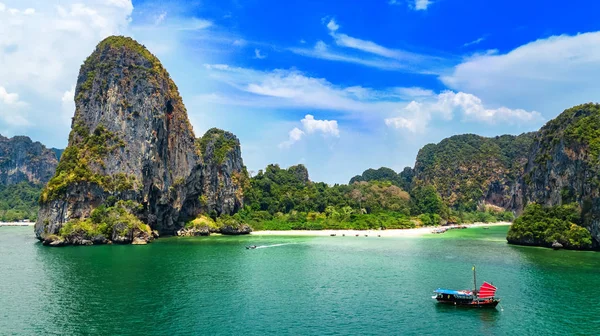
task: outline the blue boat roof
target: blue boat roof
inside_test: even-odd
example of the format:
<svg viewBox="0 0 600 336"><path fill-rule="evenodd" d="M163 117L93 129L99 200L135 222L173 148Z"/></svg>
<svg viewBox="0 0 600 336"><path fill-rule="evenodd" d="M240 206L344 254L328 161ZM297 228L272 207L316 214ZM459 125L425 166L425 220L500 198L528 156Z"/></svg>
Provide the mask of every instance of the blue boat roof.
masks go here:
<svg viewBox="0 0 600 336"><path fill-rule="evenodd" d="M464 293L460 293L460 292L456 290L452 290L439 288L434 291L436 293L442 294L455 295L464 295Z"/></svg>

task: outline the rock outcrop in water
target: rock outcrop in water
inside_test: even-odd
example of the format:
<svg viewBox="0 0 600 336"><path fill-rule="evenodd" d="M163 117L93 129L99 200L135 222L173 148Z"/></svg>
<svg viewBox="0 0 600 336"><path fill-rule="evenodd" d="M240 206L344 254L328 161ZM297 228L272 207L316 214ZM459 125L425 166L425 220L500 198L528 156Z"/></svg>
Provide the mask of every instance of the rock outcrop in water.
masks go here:
<svg viewBox="0 0 600 336"><path fill-rule="evenodd" d="M54 174L58 161L57 156L54 149L48 149L39 142L33 142L29 137L23 136L16 136L11 138L7 138L0 135L0 185L11 185L23 182L30 182L36 184L46 184Z"/></svg>
<svg viewBox="0 0 600 336"><path fill-rule="evenodd" d="M581 211L580 224L591 232L594 248L600 247L600 104L584 104L566 110L556 118L550 121L537 132L521 182L522 196L525 203L535 203L548 207L572 203L578 204ZM512 243L521 243L520 239L508 239Z"/></svg>
<svg viewBox="0 0 600 336"><path fill-rule="evenodd" d="M239 142L231 133L213 129L200 139L196 139L177 87L157 58L141 45L127 37L112 36L102 41L82 65L76 86L75 101L76 108L68 144L57 167L55 176L49 181L40 198L40 209L35 231L39 240L54 235L70 240L60 233L66 223L75 222L73 230L86 232L88 236L95 234L101 222L86 221L87 217L93 219L95 209L113 209L117 220L110 225L117 225L120 218L130 214L149 226L148 230L137 223L112 227L100 233L108 239L130 242L136 238L152 237L149 229L156 230L161 234L173 234L200 213L233 214L243 205L243 188L247 175L241 156ZM136 230L145 234L131 235ZM123 241L120 237L129 237Z"/></svg>

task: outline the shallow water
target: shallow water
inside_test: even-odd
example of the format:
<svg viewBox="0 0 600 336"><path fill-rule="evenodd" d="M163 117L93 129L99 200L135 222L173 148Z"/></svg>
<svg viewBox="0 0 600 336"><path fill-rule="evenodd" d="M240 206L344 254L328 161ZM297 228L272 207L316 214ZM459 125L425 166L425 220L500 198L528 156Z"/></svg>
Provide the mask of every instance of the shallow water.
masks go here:
<svg viewBox="0 0 600 336"><path fill-rule="evenodd" d="M477 333L486 335L565 334L597 335L600 325L600 253L564 251L506 245L505 238L507 227L476 228L417 238L338 237L276 237L272 236L164 238L146 246L107 246L47 248L33 240L32 228L0 227L0 334L117 334L140 335L219 334L365 335L456 334ZM474 263L478 268L478 282L488 281L497 286L502 305L495 310L471 310L437 305L430 297L436 287L460 289L473 287L471 267ZM262 248L246 250L246 245L256 245Z"/></svg>

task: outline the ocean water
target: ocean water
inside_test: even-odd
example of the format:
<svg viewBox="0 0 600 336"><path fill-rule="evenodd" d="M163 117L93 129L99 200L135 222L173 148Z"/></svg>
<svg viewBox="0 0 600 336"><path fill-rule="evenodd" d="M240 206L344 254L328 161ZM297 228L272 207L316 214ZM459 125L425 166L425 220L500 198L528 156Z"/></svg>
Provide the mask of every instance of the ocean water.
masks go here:
<svg viewBox="0 0 600 336"><path fill-rule="evenodd" d="M269 236L174 238L164 238L146 246L106 246L47 248L35 241L31 228L0 227L0 335L30 335L49 334L72 335L366 335L454 335L472 334L493 335L600 335L600 253L565 251L507 245L504 238L508 227L460 230L418 238L338 237L277 237ZM434 288L469 289L473 287L471 265L477 265L477 282L488 281L497 286L501 304L496 310L479 310L440 306L431 297ZM257 244L259 249L247 250L245 245Z"/></svg>

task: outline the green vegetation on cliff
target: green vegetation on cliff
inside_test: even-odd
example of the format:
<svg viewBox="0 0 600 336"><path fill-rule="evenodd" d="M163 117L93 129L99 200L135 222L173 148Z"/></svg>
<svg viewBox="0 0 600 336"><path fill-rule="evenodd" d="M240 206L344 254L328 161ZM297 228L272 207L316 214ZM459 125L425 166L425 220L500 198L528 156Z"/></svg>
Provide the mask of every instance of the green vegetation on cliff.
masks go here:
<svg viewBox="0 0 600 336"><path fill-rule="evenodd" d="M37 217L38 207L38 200L43 186L27 182L21 182L21 183L9 185L0 185L0 221L5 222L10 222L28 219L32 221L35 221Z"/></svg>
<svg viewBox="0 0 600 336"><path fill-rule="evenodd" d="M96 239L101 236L109 240L113 237L121 237L130 235L135 231L143 232L148 235L151 235L150 227L137 218L133 213L139 210L140 205L131 201L119 201L111 207L101 206L93 210L89 218L83 219L73 219L63 225L58 235L66 239L82 239L91 240Z"/></svg>
<svg viewBox="0 0 600 336"><path fill-rule="evenodd" d="M511 243L515 243L529 245L552 246L553 242L558 242L567 248L580 249L592 248L592 238L589 231L585 228L578 225L580 223L581 215L580 210L577 204L572 204L549 207L543 207L538 204L532 203L527 206L523 214L515 220L508 233L507 240Z"/></svg>
<svg viewBox="0 0 600 336"><path fill-rule="evenodd" d="M414 175L414 171L409 167L405 167L403 171L397 174L392 168L382 167L378 169L367 169L360 175L355 176L350 180L349 184L352 184L356 182L387 181L405 190L410 190L412 187L412 182Z"/></svg>
<svg viewBox="0 0 600 336"><path fill-rule="evenodd" d="M56 198L65 193L67 188L72 185L81 182L94 183L106 190L115 191L121 191L133 188L135 180L123 174L118 174L114 176L108 176L95 173L90 167L92 164L100 169L104 166L104 158L114 151L125 146L124 141L116 134L107 130L104 126L100 125L91 133L82 125L76 123L70 135L71 145L64 150L58 165L55 175L48 183L42 192L40 199L40 203L45 203Z"/></svg>
<svg viewBox="0 0 600 336"><path fill-rule="evenodd" d="M508 207L510 199L510 190L522 173L534 138L534 133L525 133L518 136L505 135L492 138L488 138L470 134L453 136L443 140L438 144L428 144L419 151L415 167L415 185L432 185L441 196L446 204L455 209L463 211L475 211L480 203L488 197L497 205L503 207Z"/></svg>
<svg viewBox="0 0 600 336"><path fill-rule="evenodd" d="M223 163L228 153L234 149L239 145L237 139L227 136L225 131L217 128L211 128L200 138L196 140L197 147L199 147L202 157L206 157L208 155L207 150L210 144L212 147L212 152L215 162L219 164Z"/></svg>

